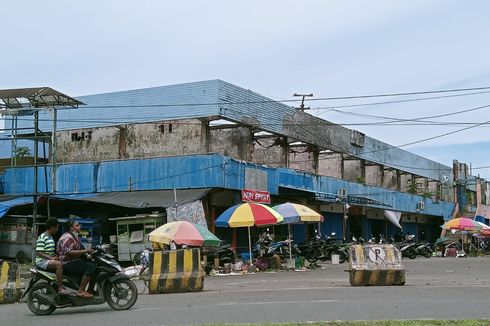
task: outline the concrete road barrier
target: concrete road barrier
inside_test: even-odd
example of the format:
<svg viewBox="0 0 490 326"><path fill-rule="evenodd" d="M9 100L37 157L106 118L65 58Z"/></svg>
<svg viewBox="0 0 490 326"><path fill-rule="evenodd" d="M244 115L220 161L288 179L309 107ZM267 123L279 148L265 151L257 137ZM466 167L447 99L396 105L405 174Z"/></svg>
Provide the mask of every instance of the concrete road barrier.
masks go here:
<svg viewBox="0 0 490 326"><path fill-rule="evenodd" d="M15 303L20 299L21 293L21 289L20 274L19 265L14 262L3 261L0 265L1 265L0 276L0 304Z"/></svg>
<svg viewBox="0 0 490 326"><path fill-rule="evenodd" d="M349 252L350 256L350 284L353 286L380 286L405 285L405 270L402 263L400 251L391 244L369 244L367 245L352 245Z"/></svg>
<svg viewBox="0 0 490 326"><path fill-rule="evenodd" d="M183 249L181 250L175 250L160 252L156 252L150 253L149 268L149 294L189 292L203 291L204 276L205 274L201 266L200 249Z"/></svg>

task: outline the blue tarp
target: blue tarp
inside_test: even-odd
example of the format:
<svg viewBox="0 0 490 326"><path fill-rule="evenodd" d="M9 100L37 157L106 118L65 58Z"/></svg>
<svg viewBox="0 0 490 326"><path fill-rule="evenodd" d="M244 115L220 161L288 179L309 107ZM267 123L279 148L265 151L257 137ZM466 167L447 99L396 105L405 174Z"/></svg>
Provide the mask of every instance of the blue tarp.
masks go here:
<svg viewBox="0 0 490 326"><path fill-rule="evenodd" d="M29 196L25 197L21 197L5 201L0 201L0 218L4 216L8 211L9 209L13 207L18 206L29 204L31 204L33 200L33 198Z"/></svg>

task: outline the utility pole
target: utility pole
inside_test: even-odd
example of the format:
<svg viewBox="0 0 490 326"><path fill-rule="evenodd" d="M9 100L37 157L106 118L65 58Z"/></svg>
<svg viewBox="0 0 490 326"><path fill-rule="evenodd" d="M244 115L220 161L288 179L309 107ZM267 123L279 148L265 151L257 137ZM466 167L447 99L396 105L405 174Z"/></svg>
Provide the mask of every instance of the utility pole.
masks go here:
<svg viewBox="0 0 490 326"><path fill-rule="evenodd" d="M312 93L308 94L302 94L294 93L293 96L296 97L302 97L302 99L300 107L295 107L295 109L299 110L303 112L304 112L305 109L310 109L310 107L305 107L304 105L305 97L313 97L313 95Z"/></svg>

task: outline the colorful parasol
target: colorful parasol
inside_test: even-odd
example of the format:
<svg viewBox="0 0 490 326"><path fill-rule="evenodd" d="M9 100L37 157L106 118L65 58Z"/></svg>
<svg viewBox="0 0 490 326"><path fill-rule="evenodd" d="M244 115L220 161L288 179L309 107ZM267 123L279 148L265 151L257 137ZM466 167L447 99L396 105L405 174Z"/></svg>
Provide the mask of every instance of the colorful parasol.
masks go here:
<svg viewBox="0 0 490 326"><path fill-rule="evenodd" d="M283 221L283 217L281 215L271 208L262 204L252 203L243 203L234 206L228 209L224 212L216 219L215 223L217 227L248 227L249 251L250 263L252 263L252 247L251 242L250 227L255 226L275 225Z"/></svg>
<svg viewBox="0 0 490 326"><path fill-rule="evenodd" d="M291 238L291 228L290 224L299 223L316 222L320 223L324 220L323 216L306 206L287 202L287 203L282 204L274 206L273 209L282 215L284 219L280 224L288 224L288 230L289 238ZM292 259L292 254L291 241L289 241L289 258Z"/></svg>
<svg viewBox="0 0 490 326"><path fill-rule="evenodd" d="M483 226L479 225L477 221L467 218L461 217L463 218L456 218L448 221L441 227L444 229L449 230L470 231L479 231L482 227Z"/></svg>
<svg viewBox="0 0 490 326"><path fill-rule="evenodd" d="M186 221L177 221L165 224L152 231L149 235L149 240L153 242L163 243L168 245L173 241L178 245L203 246L220 246L221 240L203 226Z"/></svg>
<svg viewBox="0 0 490 326"><path fill-rule="evenodd" d="M286 203L274 206L273 209L283 216L284 220L280 224L288 224L306 222L323 222L323 216L306 206L298 204L290 203Z"/></svg>
<svg viewBox="0 0 490 326"><path fill-rule="evenodd" d="M475 222L481 227L478 231L479 233L483 235L488 236L490 235L490 226L487 225L481 222L477 221Z"/></svg>
<svg viewBox="0 0 490 326"><path fill-rule="evenodd" d="M283 221L283 217L277 212L271 208L262 204L252 203L242 203L234 206L228 209L217 218L215 222L216 226L221 227L243 227L260 226L277 224Z"/></svg>
<svg viewBox="0 0 490 326"><path fill-rule="evenodd" d="M474 220L469 218L462 217L460 218L455 218L446 222L442 227L444 229L448 230L461 231L461 242L463 245L464 241L464 235L466 232L463 231L468 231L479 232L482 228L482 226L478 224L478 222Z"/></svg>

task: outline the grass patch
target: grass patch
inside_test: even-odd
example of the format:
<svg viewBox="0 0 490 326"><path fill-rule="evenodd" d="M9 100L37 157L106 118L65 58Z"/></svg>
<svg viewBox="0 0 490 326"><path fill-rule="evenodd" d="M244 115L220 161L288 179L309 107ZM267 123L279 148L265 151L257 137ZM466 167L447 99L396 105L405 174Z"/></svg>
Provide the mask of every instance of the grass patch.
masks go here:
<svg viewBox="0 0 490 326"><path fill-rule="evenodd" d="M261 326L457 326L485 326L490 325L490 320L405 320L401 321L391 320L385 321L335 321L329 322L307 323L269 323L247 324L239 323L241 324L206 324L206 326L225 326L238 325Z"/></svg>

